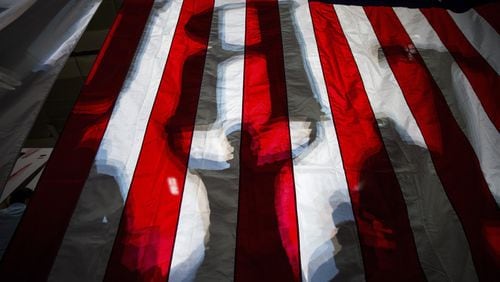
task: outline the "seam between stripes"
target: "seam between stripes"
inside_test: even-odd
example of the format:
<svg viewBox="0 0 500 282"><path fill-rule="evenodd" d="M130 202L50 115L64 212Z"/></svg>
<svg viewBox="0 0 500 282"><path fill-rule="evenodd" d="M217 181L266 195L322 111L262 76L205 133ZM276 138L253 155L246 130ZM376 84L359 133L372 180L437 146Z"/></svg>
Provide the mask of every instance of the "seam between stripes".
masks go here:
<svg viewBox="0 0 500 282"><path fill-rule="evenodd" d="M115 107L123 87L123 85L127 79L129 72L133 65L138 51L139 51L139 46L144 37L144 31L154 10L154 0L149 4L151 5L149 14L144 25L143 31L139 40L137 44L135 53L131 60L126 76L124 78L122 85L118 94L115 99L111 108L111 112ZM121 226L126 205L124 204L123 209L121 214L117 232L113 240L112 248L106 264L104 276L102 277L105 282L108 271L107 271L114 247L117 237L118 239L119 227ZM88 170L87 177L88 178L92 166L95 161L95 157L100 147L107 128L111 119L111 113L104 127L105 129L102 136L94 156L94 160ZM101 49L94 62L97 62L100 56L104 57L105 55ZM124 2L122 5L121 10L125 10L127 0L124 0ZM108 35L115 31L111 28ZM59 245L61 246L64 239L64 236ZM67 225L66 230L70 223L69 220ZM86 180L83 184L82 191L84 187ZM130 188L127 194L127 200L129 191L130 193ZM115 21L119 18L115 17ZM94 65L91 70L94 70ZM69 124L66 121L65 125ZM131 183L129 187L132 187ZM81 194L80 192L80 196L77 198L80 198ZM55 149L58 144L56 144ZM61 248L59 246L58 250ZM75 209L76 211L76 204ZM55 256L54 261L55 263ZM64 133L64 128L63 131ZM134 171L135 173L135 168ZM49 274L50 276L50 271Z"/></svg>
<svg viewBox="0 0 500 282"><path fill-rule="evenodd" d="M409 113L414 120L420 132L421 132L421 128L419 120L415 116L411 107L407 99L406 95L403 94L403 90L400 85L401 85L399 77L395 75L395 72L392 64L387 60L386 48L383 47L380 42L379 36L372 27L373 32L384 54L384 58L385 58L393 76L399 87L401 91L402 96L406 104L408 105ZM465 237L470 249L470 240L468 234L465 230L464 225L462 221L461 214L458 213L455 207L454 201L451 201L448 192L443 183L442 175L435 169L440 182L442 186L446 196L457 217L461 224L461 226L464 231ZM429 153L434 167L437 168L435 159L428 148ZM423 66L425 68L426 74L427 72L435 84L435 81L424 63ZM366 12L365 8L362 9L371 25L371 21ZM475 268L476 266L474 255L471 254L472 260ZM424 136L424 141L427 147L428 147L426 140ZM420 260L419 258L419 264L423 271ZM410 43L414 44L410 37ZM414 237L412 233L412 237L415 245ZM420 57L420 55L417 49L417 53ZM418 258L418 251L417 256Z"/></svg>
<svg viewBox="0 0 500 282"><path fill-rule="evenodd" d="M466 236L465 237L467 241L469 249L471 249L470 245L470 240L467 232L465 232L464 223L463 223L461 214L457 212L454 202L449 197L447 189L443 189L449 202L455 213L457 217ZM415 121L420 131L420 123L418 119L414 115L412 109L408 106L410 114ZM445 186L443 183L442 175L436 171L436 173L443 187ZM435 160L431 153L431 159L434 167L437 167ZM398 77L394 75L395 80L400 88L400 81ZM474 256L475 255L471 255L472 261L474 262L474 266L476 269L476 260ZM392 64L387 62L393 74L395 73ZM381 46L384 53L384 57L388 57L385 50L386 49ZM405 95L402 95L406 103L409 105L408 101ZM378 34L374 32L377 38L377 41L380 42L379 37L378 39ZM424 67L427 73L428 72L427 68L424 63ZM424 139L427 147L427 142L424 137ZM429 152L430 154L430 149ZM479 273L478 274L479 277Z"/></svg>
<svg viewBox="0 0 500 282"><path fill-rule="evenodd" d="M123 223L130 192L131 192L135 178L136 180L135 174L138 167L138 163L141 155L148 131L150 128L148 125L151 119L152 113L158 98L159 91L161 83L165 75L164 69L165 70L171 57L171 51L173 44L171 44L169 50L169 51L160 81L157 88L155 98L152 104L145 130L143 139L141 143L141 149L138 156L130 184L127 193L127 197L123 206L123 209L121 213L117 234L115 236L113 241L112 250L105 268L106 270L103 281L107 281L108 273L109 266L115 249L115 245L117 244L117 240L120 236L121 231L121 227ZM177 27L184 6L184 2L183 2L175 27ZM178 33L174 29L174 34L172 38L172 43L173 43ZM152 13L154 9L150 12ZM168 274L167 279L168 281ZM175 243L175 237L174 240Z"/></svg>
<svg viewBox="0 0 500 282"><path fill-rule="evenodd" d="M238 182L238 201L237 205L236 226L235 247L234 256L233 277L233 281L236 281L237 266L238 256L238 241L240 217L240 209L241 195L240 191L241 185L241 175L242 165L241 167L242 159L242 143L244 133L243 129L244 121L244 110L245 92L245 81L246 79L245 72L247 64L246 55L247 48L246 41L246 37L248 26L247 24L248 12L247 8L249 3L245 2L245 31L244 42L243 65L242 84L241 115L241 119L239 147L239 168L238 175L239 173Z"/></svg>
<svg viewBox="0 0 500 282"><path fill-rule="evenodd" d="M298 208L296 190L295 177L293 159L292 138L290 128L290 117L289 112L288 93L286 73L287 72L284 53L284 48L281 23L281 12L278 5L277 9L279 17L279 21L280 33L279 31L280 39L279 41L281 46L282 51L283 65L284 70L282 73L282 77L285 85L284 90L285 90L284 101L286 105L286 117L288 122L286 123L289 137L288 141L289 145L289 154L290 156L289 163L291 170L291 174L293 187L294 203L295 218L297 243L298 267L298 281L302 281L302 269L300 241L300 235ZM291 26L294 30L295 33L295 27Z"/></svg>
<svg viewBox="0 0 500 282"><path fill-rule="evenodd" d="M398 87L402 90L394 72L392 66L387 59L387 56L385 48L383 48L378 37L378 35L374 30L374 28L370 20L367 15L365 7L363 7L363 11L364 15L367 19L370 24L370 28L371 28L377 40L377 42L382 49L383 50L384 58L387 62L390 67L392 74L398 83ZM415 252L418 259L418 263L423 279L427 280L427 276L426 278L417 249L417 246L413 232L409 221L409 226L411 233L411 237L413 244L413 248ZM387 156L389 156L384 142L382 136L380 129L377 124L376 128L381 141L384 152ZM404 197L402 192L398 194L402 200L404 204L407 218L409 219L408 208ZM401 189L400 184L398 180L391 161L389 157L388 158L390 164L392 168L392 171L400 189ZM410 108L410 114L416 122L416 120ZM370 103L370 108L372 112L373 116L375 116L372 108ZM407 105L409 105L405 97L404 97ZM420 126L419 126L417 122L417 125L420 131ZM357 65L356 63L356 68L358 68ZM392 7L391 10L392 12ZM358 71L359 73L359 68Z"/></svg>
<svg viewBox="0 0 500 282"><path fill-rule="evenodd" d="M481 84L485 82L475 79L476 76L473 68L468 66L467 57L462 57L462 53L458 54L449 49L449 41L445 39L447 37L442 35L442 31L438 31L435 22L431 22L432 12L437 10L429 9L421 9L418 10L423 16L425 20L436 34L443 47L448 51L460 70L462 74L466 77L486 116L496 129L499 130L498 120L495 116L499 115L498 112L492 111L487 102L492 102L493 104L500 105L500 99L491 98L483 92L479 86ZM484 68L488 69L492 77L496 77L498 80L498 74L490 61L487 60L487 53L475 47L475 45L467 36L450 13L445 11L445 15L456 30L456 34L461 39L465 40L468 45L470 52L475 56L474 60L482 63ZM486 80L491 76L483 73L479 73L479 76L484 76ZM460 129L463 128L459 125ZM441 88L440 91L442 93Z"/></svg>
<svg viewBox="0 0 500 282"><path fill-rule="evenodd" d="M442 179L439 173L437 172L436 165L432 156L431 152L427 149L429 155L432 162L434 171L438 177L441 188L456 216L460 223L460 227L462 230L467 243L467 248L472 259L472 266L477 276L478 272L474 262L474 258L470 252L471 252L470 242L462 222L461 218L449 196L445 187ZM438 260L441 264L444 273L447 277L449 281L452 281L449 271L445 268L442 260L442 256L436 251L434 246L432 242L429 242ZM422 66L427 72L429 77L435 84L437 88L443 97L444 99L444 94L443 92L437 83L432 73L428 68L422 57ZM441 40L437 32L424 14L422 9L418 9L419 13L422 13L424 20L428 23L430 28L435 32L438 39ZM410 113L418 127L420 132L421 132L419 123L416 118L413 114L409 106ZM424 221L422 225L424 231L427 235L430 238L427 226ZM457 60L450 52L450 57L458 64ZM408 36L413 46L416 46L410 36ZM402 95L408 106L409 104L405 95ZM445 44L442 42L443 47L448 51L449 51ZM394 75L397 82L399 88L399 81L396 77L396 75ZM409 33L404 26L403 25L404 32ZM394 12L395 15L399 22L399 16ZM460 67L459 67L465 77L468 78ZM387 62L390 66L393 73L394 73L391 64ZM447 107L450 107L447 102L445 98L445 100ZM417 47L417 52L421 57L420 53ZM478 100L481 104L479 97L478 96ZM485 112L486 116L489 117L487 113ZM461 129L460 125L457 126L462 130ZM385 57L385 50L384 55ZM425 143L425 137L424 140ZM427 147L427 141L426 144Z"/></svg>
<svg viewBox="0 0 500 282"><path fill-rule="evenodd" d="M297 205L297 201L295 189L295 180L292 155L289 121L288 104L288 99L286 87L286 82L285 67L284 69L283 76L285 87L285 97L287 124L288 133L289 137L290 155L289 165L291 166L291 174L293 186L295 219L296 218L295 222L297 230L296 235L297 235L298 259L298 281L302 281L302 269L300 251L300 242L298 218ZM246 78L245 74L248 60L245 59L247 47L246 42L246 35L248 31L247 17L248 9L248 2L246 2L245 9L245 50L243 55L244 59L243 70L243 80L242 103L242 109L241 113L242 119L240 133L241 131L239 153L240 159L239 174L241 175L241 160L242 142L244 134L244 112L245 108L244 106L246 89L245 84ZM238 207L236 229L236 243L235 250L234 269L233 276L235 282L237 276L238 244L239 225L241 193L238 193ZM279 41L283 50L283 47L281 25L279 7L276 7L278 14L278 20L280 28L280 37ZM239 190L241 187L241 177L239 178ZM283 68L284 64L284 56L283 59Z"/></svg>
<svg viewBox="0 0 500 282"><path fill-rule="evenodd" d="M323 79L325 83L328 81L324 72L322 63L323 59L316 39L316 34L317 30L314 19L312 20L313 16L311 10L311 5L309 1L308 3L310 16L314 31L313 32L316 44L316 49L317 49L320 62ZM349 194L350 201L352 196L348 178L346 174L346 169L343 155L340 146L340 142L336 142L338 143L339 153L341 157L342 161L342 166L344 170L344 177L346 181L347 187L346 187ZM361 243L362 241L359 232L358 216L356 216L357 212L353 208L351 203L351 210L354 216L353 217L356 224L356 233L361 249L363 245ZM332 116L332 121L335 132L338 136L337 128L335 123L335 119L333 117L334 113L333 112L328 93L328 88L326 84L325 87L328 102ZM365 252L361 251L363 267L366 274L366 265L364 253ZM330 5L333 12L336 16L336 12L334 8L334 5ZM348 43L347 48L353 53ZM356 63L354 64L359 73L358 67ZM373 115L372 107L369 104L371 110ZM342 33L345 38L345 35L342 29ZM378 126L377 131L378 133Z"/></svg>
<svg viewBox="0 0 500 282"><path fill-rule="evenodd" d="M194 136L194 131L196 127L196 119L198 111L199 100L201 99L201 90L206 63L206 59L210 41L210 35L212 27L212 23L215 12L215 0L212 0L212 15L210 19L208 31L207 44L204 50L204 54L203 71L201 75L199 92L198 96L198 100L196 104L196 109L194 113L192 122L193 126L193 131L191 135L191 139L189 144L189 148L187 154L184 176L184 181L182 195L179 203L179 207L177 213L177 217L172 244L171 252L170 256L170 260L166 275L166 281L169 281L169 277L173 260L173 256L175 247L175 243L177 238L177 233L180 220L182 205L184 197L187 176L189 168L189 163L192 145L192 141ZM183 2L183 8L185 3Z"/></svg>
<svg viewBox="0 0 500 282"><path fill-rule="evenodd" d="M447 189L443 189L445 192L446 196L459 220L465 233L465 229L464 229L462 221L456 210L452 201L450 201L448 194L446 190ZM420 127L419 122L415 117L410 107L407 108L409 108L409 112L411 116L415 121L420 131ZM444 187L443 181L441 175L436 170L436 173L442 186ZM437 167L434 159L431 154L429 149L429 153L431 156L431 160L433 164L434 167ZM421 264L421 260L417 251L417 257L419 257L419 264L423 273L423 268ZM399 88L400 86L400 82L398 78L397 78L395 74L394 77L398 85ZM387 55L385 50L386 49L381 46L384 54L384 58L387 58ZM390 67L392 73L394 74L394 70L392 66L393 65L388 62L387 62ZM412 231L412 237L416 250L416 244L414 236ZM409 105L405 95L402 95L404 99L406 104ZM470 248L470 244L468 236L465 236L469 245L469 250ZM378 35L375 33L378 42L380 42L378 38ZM403 200L405 201L405 205L406 207L406 202L403 196ZM385 147L385 143L384 146L384 151L386 151ZM472 256L473 261L474 260L474 256ZM427 147L427 143L426 141L426 145ZM424 140L425 142L425 137ZM399 185L399 180L398 183ZM445 272L447 275L446 271Z"/></svg>

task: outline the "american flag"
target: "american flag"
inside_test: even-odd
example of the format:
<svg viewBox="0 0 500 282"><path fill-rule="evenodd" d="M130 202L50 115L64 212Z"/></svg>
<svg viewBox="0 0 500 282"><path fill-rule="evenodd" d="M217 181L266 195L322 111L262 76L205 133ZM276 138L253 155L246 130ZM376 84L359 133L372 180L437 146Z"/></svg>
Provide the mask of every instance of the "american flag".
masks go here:
<svg viewBox="0 0 500 282"><path fill-rule="evenodd" d="M174 0L125 0L44 172L34 196L2 262L0 276L5 281L299 281L497 281L500 276L500 66L499 3L483 5L467 10L451 1L440 1Z"/></svg>

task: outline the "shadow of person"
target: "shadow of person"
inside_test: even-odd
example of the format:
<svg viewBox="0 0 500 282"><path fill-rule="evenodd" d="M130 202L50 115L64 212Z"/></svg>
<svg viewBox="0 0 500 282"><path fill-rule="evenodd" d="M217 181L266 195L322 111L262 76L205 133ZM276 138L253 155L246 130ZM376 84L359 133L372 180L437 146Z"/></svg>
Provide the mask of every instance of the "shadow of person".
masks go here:
<svg viewBox="0 0 500 282"><path fill-rule="evenodd" d="M317 258L311 262L308 267L312 270L318 260L324 259L325 255L330 257L314 270L309 281L361 281L365 281L361 255L361 249L358 238L355 221L352 218L352 208L350 203L344 202L337 205L335 200L339 198L336 193L329 198L330 202L334 210L331 217L336 225L336 232L334 236L319 247L312 256Z"/></svg>
<svg viewBox="0 0 500 282"><path fill-rule="evenodd" d="M332 216L337 231L330 241L323 243L333 249L333 253L329 259L319 266L312 276L312 281L356 281L363 280L365 275L363 263L368 263L371 277L381 279L390 279L392 272L396 278L407 278L413 281L418 281L422 277L420 268L405 267L405 254L411 254L415 252L415 244L406 207L407 198L413 200L419 196L409 196L402 190L395 172L410 173L409 177L419 171L416 166L416 159L425 159L421 156L415 155L420 148L415 145L407 145L395 128L395 123L389 119L377 120L380 134L377 144L373 146L371 151L366 149L365 155L356 163L351 163L351 167L346 167L346 173L350 174L349 180L354 182L355 187L350 187L350 196L353 206L349 203L332 204L333 211ZM347 220L343 214L352 213L353 209L356 216L356 223L352 220ZM421 186L411 182L406 189L413 190ZM416 211L411 211L410 215L421 214ZM336 271L332 278L332 270L336 267ZM397 147L402 150L395 150L395 143ZM391 158L389 154L398 155ZM408 158L407 152L413 157ZM406 136L405 131L400 134ZM420 173L419 177L424 178Z"/></svg>
<svg viewBox="0 0 500 282"><path fill-rule="evenodd" d="M444 281L448 280L477 281L467 241L459 220L449 201L439 177L435 170L431 154L437 154L420 145L409 136L409 132L404 128L398 126L396 122L389 118L379 118L377 122L389 157L405 202L409 222L419 257L421 266L426 277L430 281ZM443 57L441 63L446 62Z"/></svg>
<svg viewBox="0 0 500 282"><path fill-rule="evenodd" d="M358 193L353 195L358 198L357 226L351 221L343 221L341 214L351 210L349 203L342 203L335 208L332 216L337 228L337 232L331 241L326 242L314 253L324 252L327 245L334 250L330 258L320 265L312 276L312 281L357 281L356 272L363 271L360 267L354 272L351 264L355 243L358 239L356 233L363 226L363 232L359 232L363 250L363 259L374 267L376 277L390 279L391 276L414 281L443 281L450 280L473 281L477 280L466 238L459 221L445 193L439 178L434 168L430 153L426 147L418 144L406 129L400 126L390 118L378 118L377 123L382 141L382 147L363 161L360 167ZM336 277L330 279L337 266ZM410 265L409 255L413 255L413 261Z"/></svg>
<svg viewBox="0 0 500 282"><path fill-rule="evenodd" d="M336 236L331 239L335 249L334 257L337 268L339 272L331 281L364 281L364 273L362 265L359 263L361 261L361 250L357 235L356 226L354 220L346 220L342 221L342 218L345 218L345 214L352 213L351 205L347 203L342 203L334 210L332 215L334 222L338 222L336 226L337 230Z"/></svg>
<svg viewBox="0 0 500 282"><path fill-rule="evenodd" d="M244 4L233 3L226 6L214 8L211 30L199 98L197 106L194 136L216 136L215 132L221 132L224 136L220 138L234 152L229 159L219 154L205 142L201 158L188 148L180 146L190 142L179 142L179 136L186 136L183 132L192 131L191 124L187 125L181 117L186 114L186 109L195 102L196 95L188 95L186 87L193 84L188 81L192 75L192 64L200 59L203 54L197 53L190 56L183 69L183 92L175 114L165 127L170 148L179 159L190 153L189 168L190 172L202 181L206 190L210 210L208 230L204 250L197 255L191 257L173 270L189 277L184 268L190 267L196 272L195 281L217 281L230 280L234 275L235 250L237 241L238 201L240 190L240 169L247 172L251 169L263 179L271 178L278 179L281 174L275 172L289 165L291 149L274 148L264 141L276 138L279 129L287 128L289 120L308 134L300 140L301 152L310 146L316 138L317 131L316 127L322 116L321 107L314 95L313 86L307 73L309 66L305 64L300 44L300 36L293 23L293 6L289 4L280 4L281 18L283 25L283 40L289 43L284 47L285 67L288 81L292 81L287 89L288 117L283 110L286 106L281 98L282 90L271 84L270 107L269 118L256 134L251 126L241 132L241 121L235 122L224 109L228 99L236 95L225 85L225 69L229 64L239 60L243 61L243 49L247 57L257 57L266 61L267 73L273 73L274 65L270 54L262 51L265 41L243 46L229 46L225 40L226 12L244 8ZM266 188L257 187L251 190L261 189L255 202L262 202L266 212L259 209L257 214L268 214L263 218L268 224L266 244L270 242L281 242L279 223L279 215L274 206L278 188L271 186L280 181L268 180ZM198 22L213 13L204 12L192 17L185 27L191 40L200 41ZM259 18L260 30L266 30L265 21L268 12L272 6L267 3L259 3L252 6ZM287 251L279 244L268 244L278 246L274 251L264 248L260 248L288 263ZM291 267L287 264L282 269L281 280L292 273ZM200 257L203 259L199 267L189 262ZM241 145L242 139L247 140L247 146ZM261 269L268 267L263 261ZM239 237L249 235L240 233Z"/></svg>
<svg viewBox="0 0 500 282"><path fill-rule="evenodd" d="M52 269L49 281L96 281L101 280L106 270L106 263L109 257L119 223L123 208L123 200L119 185L114 176L113 168L105 172L100 171L94 164L80 196L77 206L70 222Z"/></svg>

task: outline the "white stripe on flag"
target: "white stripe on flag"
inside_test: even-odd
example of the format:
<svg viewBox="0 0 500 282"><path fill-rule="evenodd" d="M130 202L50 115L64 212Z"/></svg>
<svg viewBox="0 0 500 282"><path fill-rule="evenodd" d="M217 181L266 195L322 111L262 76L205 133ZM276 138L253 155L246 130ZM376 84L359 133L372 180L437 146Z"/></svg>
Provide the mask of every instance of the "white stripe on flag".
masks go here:
<svg viewBox="0 0 500 282"><path fill-rule="evenodd" d="M490 190L498 203L500 203L500 173L498 167L498 160L500 160L500 135L486 113L466 76L450 54L421 12L416 10L396 8L395 11L410 37L415 45L444 96L456 120L471 144L480 162L483 173L488 183Z"/></svg>
<svg viewBox="0 0 500 282"><path fill-rule="evenodd" d="M182 4L179 0L167 2L157 0L153 9L150 22L147 26L139 47L139 55L134 60L133 67L129 72L128 77L117 101L97 155L95 162L98 173L113 175L120 186L120 191L125 202L138 158L147 124L159 86L170 48Z"/></svg>
<svg viewBox="0 0 500 282"><path fill-rule="evenodd" d="M289 101L296 95L303 94L303 89L297 87L297 77L293 77L291 70L293 66L293 56L298 56L303 63L307 77L298 78L304 80L309 79L310 91L314 99L319 105L318 120L311 119L302 122L293 120L294 116L290 114L290 129L294 160L293 164L299 226L300 249L302 273L304 281L312 281L313 277L328 280L333 279L338 273L334 256L339 250L333 243L337 229L336 224L348 222L354 222L347 185L336 133L333 124L329 102L310 15L308 0L293 1L291 11L282 11L282 18L284 13L291 13L293 26L284 26L282 21L282 29L292 34L283 34L287 87ZM309 103L299 107L303 112L316 108ZM334 212L344 207L348 207L340 213L341 217L333 217ZM361 254L352 254L353 258L358 258L358 263L362 269ZM298 111L291 108L293 103L289 102L289 112ZM287 48L295 47L298 49L287 52ZM311 129L316 136L309 136ZM298 39L296 46L290 43ZM307 144L312 137L314 142ZM290 37L295 35L296 39Z"/></svg>
<svg viewBox="0 0 500 282"><path fill-rule="evenodd" d="M500 45L500 36L494 28L472 8L468 11L463 13L455 13L449 10L448 12L468 40L495 70L500 75L500 53L498 49Z"/></svg>
<svg viewBox="0 0 500 282"><path fill-rule="evenodd" d="M235 249L239 175L239 133L233 134L241 129L243 84L243 55L245 35L245 4L230 0L215 0L214 11L200 97L191 147L188 174L186 179L169 280L174 281L210 280L219 281L233 277Z"/></svg>
<svg viewBox="0 0 500 282"><path fill-rule="evenodd" d="M362 8L341 6L336 5L335 8L360 71L366 91L378 123L386 147L404 196L421 264L428 279L448 279L447 277L460 277L464 275L472 281L477 280L465 236L458 219L446 196L441 183L435 171L430 155L420 131L397 82L386 60L383 52L371 25Z"/></svg>
<svg viewBox="0 0 500 282"><path fill-rule="evenodd" d="M187 172L184 189L169 275L170 281L181 281L232 278L234 274L239 173L239 152L243 86L246 4L227 0L216 0ZM296 0L279 4L288 100L289 127L292 146L294 178L298 215L302 277L307 282L316 274L329 280L339 273L336 263L334 239L338 224L354 221L344 169L310 15L308 0ZM79 281L102 280L142 144L146 128L170 49L182 5L182 0L165 2L158 0L152 12L132 67L117 102L95 159L94 164L81 195L49 277L51 281ZM363 8L334 5L336 11L354 56L386 148L403 193L420 260L428 280L478 280L464 232L438 177L422 134L408 106ZM398 8L394 9L444 95L453 115L471 143L481 163L481 168L498 203L500 198L500 178L496 164L500 156L500 136L485 112L469 81L420 11ZM462 15L450 13L468 39L499 73L500 58L493 46L500 46L500 39L494 29L473 10ZM358 264L362 267L361 255L355 254ZM331 217L340 208L340 217ZM294 101L306 101L299 107ZM478 27L484 34L478 36Z"/></svg>
<svg viewBox="0 0 500 282"><path fill-rule="evenodd" d="M117 230L121 215L140 150L148 120L158 88L169 51L180 10L182 1L173 1L159 6L157 2L152 10L132 66L116 103L111 117L95 159L93 167L86 182L58 253L49 278L52 281L79 281L102 280L115 235Z"/></svg>
<svg viewBox="0 0 500 282"><path fill-rule="evenodd" d="M169 281L191 281L195 280L198 269L203 262L205 255L206 241L211 239L206 236L208 236L210 209L207 194L206 187L202 179L197 175L188 170L183 195L178 225L172 258L171 270L169 276Z"/></svg>
<svg viewBox="0 0 500 282"><path fill-rule="evenodd" d="M334 7L352 51L360 72L366 91L374 112L377 119L382 119L389 118L395 122L397 130L403 140L407 143L425 148L426 145L422 135L407 105L399 87L385 59L383 52L370 23L361 7L335 5Z"/></svg>

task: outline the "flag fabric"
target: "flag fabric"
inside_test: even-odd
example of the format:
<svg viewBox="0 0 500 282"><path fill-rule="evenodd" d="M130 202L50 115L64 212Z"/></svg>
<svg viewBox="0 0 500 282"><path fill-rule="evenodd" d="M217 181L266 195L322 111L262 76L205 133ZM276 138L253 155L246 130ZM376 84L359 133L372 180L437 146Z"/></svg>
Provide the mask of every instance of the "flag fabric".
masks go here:
<svg viewBox="0 0 500 282"><path fill-rule="evenodd" d="M370 1L370 6L348 5L347 1L336 1L210 0L125 0L42 176L34 196L0 266L0 275L14 281L227 281L496 281L500 275L500 95L500 70L498 2L457 13L440 7L406 8L389 1Z"/></svg>

